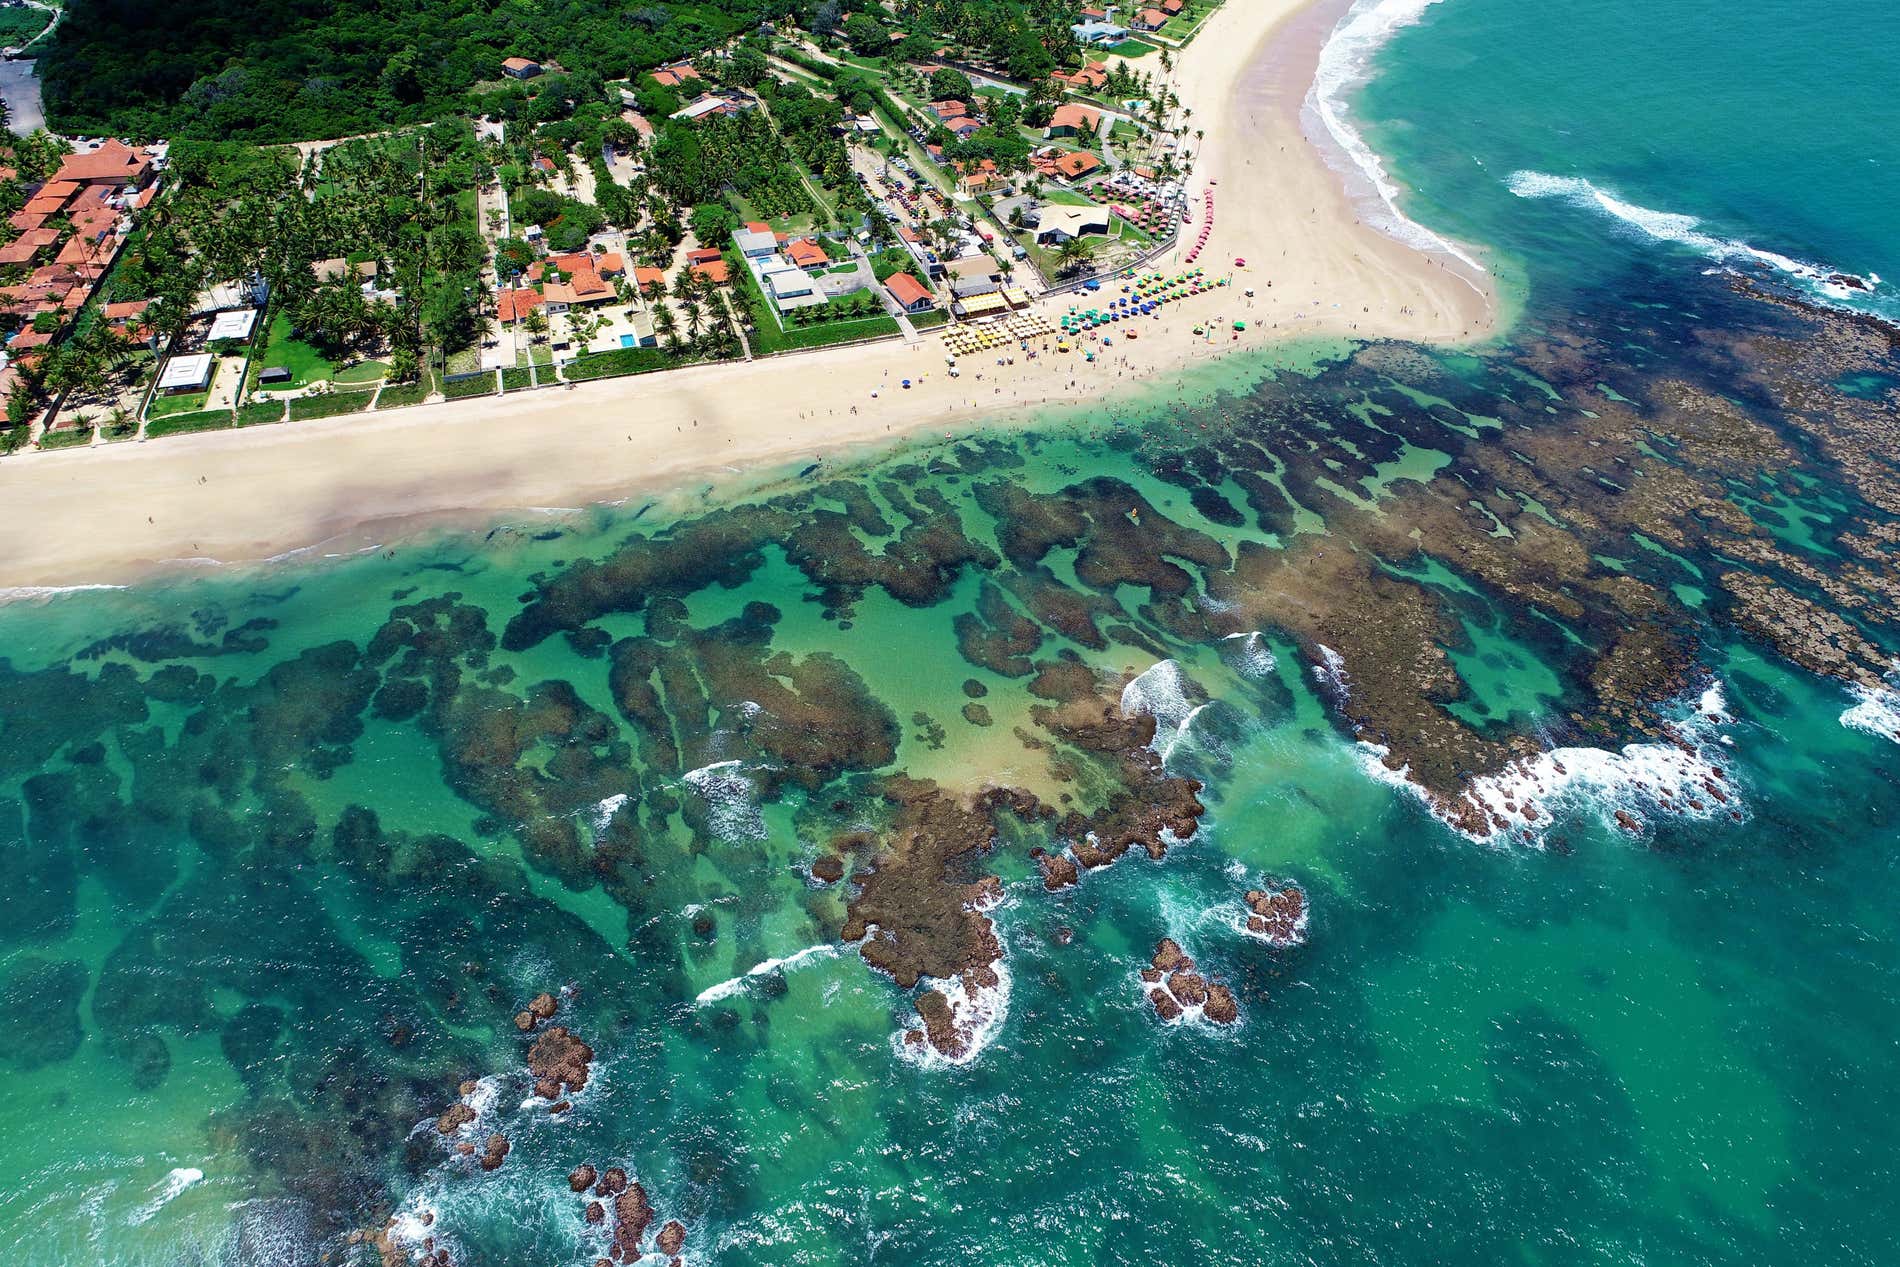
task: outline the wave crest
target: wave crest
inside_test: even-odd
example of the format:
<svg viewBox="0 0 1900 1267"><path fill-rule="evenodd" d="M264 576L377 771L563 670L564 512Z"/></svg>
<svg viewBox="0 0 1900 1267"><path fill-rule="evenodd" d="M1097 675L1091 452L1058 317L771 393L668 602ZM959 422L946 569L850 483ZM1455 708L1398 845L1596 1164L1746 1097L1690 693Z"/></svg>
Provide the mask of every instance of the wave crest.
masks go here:
<svg viewBox="0 0 1900 1267"><path fill-rule="evenodd" d="M1650 239L1682 246L1723 267L1751 263L1765 265L1807 284L1825 298L1841 300L1873 291L1881 282L1877 274L1861 276L1760 248L1741 240L1723 238L1703 230L1703 221L1691 215L1648 208L1625 200L1586 179L1521 169L1507 178L1506 187L1518 197L1553 199L1606 215Z"/></svg>
<svg viewBox="0 0 1900 1267"><path fill-rule="evenodd" d="M1381 207L1369 218L1380 231L1417 250L1445 252L1483 273L1484 266L1459 246L1406 216L1398 206L1398 190L1380 159L1349 120L1348 97L1371 77L1373 57L1402 28L1415 24L1439 0L1361 0L1340 20L1321 50L1314 80L1305 99L1302 114L1309 124L1316 123L1330 138L1347 164L1372 187Z"/></svg>

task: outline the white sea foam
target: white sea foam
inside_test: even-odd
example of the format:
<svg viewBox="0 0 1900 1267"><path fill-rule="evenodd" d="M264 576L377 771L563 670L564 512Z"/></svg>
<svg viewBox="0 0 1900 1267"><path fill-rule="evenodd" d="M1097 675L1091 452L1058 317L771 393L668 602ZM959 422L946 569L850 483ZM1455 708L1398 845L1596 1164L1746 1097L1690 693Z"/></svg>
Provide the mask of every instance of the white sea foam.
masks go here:
<svg viewBox="0 0 1900 1267"><path fill-rule="evenodd" d="M1258 631L1229 634L1222 641L1229 645L1229 654L1237 671L1250 678L1264 678L1272 674L1277 666L1277 660L1264 634Z"/></svg>
<svg viewBox="0 0 1900 1267"><path fill-rule="evenodd" d="M1165 658L1128 682L1122 692L1120 703L1123 713L1130 716L1143 713L1153 716L1156 721L1156 732L1150 746L1164 762L1182 738L1187 735L1196 716L1208 706L1204 700L1197 703L1193 697L1205 695L1187 676L1176 661Z"/></svg>
<svg viewBox="0 0 1900 1267"><path fill-rule="evenodd" d="M593 833L597 837L606 830L613 817L629 799L628 794L620 793L601 799L586 813Z"/></svg>
<svg viewBox="0 0 1900 1267"><path fill-rule="evenodd" d="M839 951L836 943L822 943L805 948L783 958L770 958L749 969L744 973L709 987L696 996L696 1003L702 1005L721 1000L739 992L752 980L782 969L788 969L809 959L824 959L834 957Z"/></svg>
<svg viewBox="0 0 1900 1267"><path fill-rule="evenodd" d="M1336 26L1321 51L1314 81L1306 96L1302 113L1311 134L1315 124L1329 135L1350 170L1344 174L1360 176L1377 197L1378 207L1369 217L1378 229L1416 249L1444 252L1483 272L1483 265L1457 245L1405 216L1398 206L1399 191L1379 158L1351 123L1348 97L1371 77L1374 54L1399 30L1417 22L1437 0L1358 0Z"/></svg>
<svg viewBox="0 0 1900 1267"><path fill-rule="evenodd" d="M0 587L0 602L43 600L70 594L103 590L118 590L128 588L124 585L95 583L63 586L22 586Z"/></svg>
<svg viewBox="0 0 1900 1267"><path fill-rule="evenodd" d="M154 1217L160 1210L190 1187L204 1178L204 1171L194 1167L173 1168L159 1185L155 1185L153 1197L135 1210L127 1219L130 1224L136 1226L142 1225Z"/></svg>
<svg viewBox="0 0 1900 1267"><path fill-rule="evenodd" d="M1900 744L1900 663L1896 665L1887 678L1891 685L1877 688L1850 687L1858 702L1840 714L1839 720L1841 724Z"/></svg>
<svg viewBox="0 0 1900 1267"><path fill-rule="evenodd" d="M1720 729L1732 722L1719 681L1702 691L1692 707L1680 706L1669 724L1675 742L1632 743L1617 751L1586 747L1554 748L1514 762L1496 774L1472 779L1456 806L1443 805L1410 777L1409 765L1394 770L1385 763L1389 749L1362 739L1356 745L1360 767L1371 778L1416 796L1435 815L1474 842L1501 844L1511 840L1540 846L1559 813L1591 813L1607 824L1619 824L1615 814L1622 810L1638 827L1654 816L1709 820L1747 814L1745 800L1719 747L1729 742ZM1315 666L1315 676L1333 688L1342 703L1351 681L1342 659L1329 648L1320 647L1324 666ZM1475 831L1454 820L1454 812L1473 809L1483 814L1487 826Z"/></svg>
<svg viewBox="0 0 1900 1267"><path fill-rule="evenodd" d="M950 1057L927 1042L906 1043L903 1029L893 1035L893 1048L901 1058L924 1068L956 1067L971 1064L995 1041L1006 1019L1012 982L1008 967L1001 958L990 966L998 978L995 986L966 988L960 977L945 981L927 980L924 987L934 988L947 999L955 1028L963 1035L966 1046L960 1054ZM905 1029L922 1027L921 1018L917 1018Z"/></svg>
<svg viewBox="0 0 1900 1267"><path fill-rule="evenodd" d="M756 789L739 760L734 759L710 764L687 772L682 778L709 806L709 824L717 837L727 843L765 840L767 833L762 814L756 802Z"/></svg>
<svg viewBox="0 0 1900 1267"><path fill-rule="evenodd" d="M1797 259L1734 239L1728 239L1703 231L1703 221L1694 216L1644 207L1624 200L1584 178L1521 170L1511 174L1506 186L1519 197L1554 199L1604 214L1649 239L1683 246L1726 268L1742 264L1763 264L1803 282L1828 299L1843 300L1868 293L1830 280L1833 276L1854 276L1845 271ZM1881 284L1877 273L1856 279L1873 289Z"/></svg>

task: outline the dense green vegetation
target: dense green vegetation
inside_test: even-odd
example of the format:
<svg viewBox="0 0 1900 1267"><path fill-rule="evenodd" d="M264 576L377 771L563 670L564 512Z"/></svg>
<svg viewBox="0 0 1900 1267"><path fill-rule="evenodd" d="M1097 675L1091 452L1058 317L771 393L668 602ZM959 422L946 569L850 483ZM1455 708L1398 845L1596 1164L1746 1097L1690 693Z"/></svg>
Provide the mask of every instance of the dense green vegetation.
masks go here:
<svg viewBox="0 0 1900 1267"><path fill-rule="evenodd" d="M73 0L40 66L48 114L56 130L73 133L109 131L138 137L177 136L285 140L348 135L445 116L463 106L471 88L500 79L499 63L512 54L556 62L577 74L605 80L705 50L783 8L761 0L705 0L701 3L648 1L636 7L600 0L426 0L393 6L374 0L196 0L189 4L155 4L147 0Z"/></svg>

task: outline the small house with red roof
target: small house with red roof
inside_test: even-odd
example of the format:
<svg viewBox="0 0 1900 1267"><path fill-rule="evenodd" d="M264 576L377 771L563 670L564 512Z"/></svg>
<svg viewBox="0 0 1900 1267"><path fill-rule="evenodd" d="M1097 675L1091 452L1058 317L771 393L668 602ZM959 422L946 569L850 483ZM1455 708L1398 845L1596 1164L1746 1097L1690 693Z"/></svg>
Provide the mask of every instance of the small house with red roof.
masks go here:
<svg viewBox="0 0 1900 1267"><path fill-rule="evenodd" d="M935 307L935 300L931 291L910 274L899 272L886 279L885 287L906 313L919 313Z"/></svg>
<svg viewBox="0 0 1900 1267"><path fill-rule="evenodd" d="M1075 136L1079 134L1096 132L1102 116L1099 111L1077 104L1067 103L1057 107L1052 114L1044 135L1050 138Z"/></svg>

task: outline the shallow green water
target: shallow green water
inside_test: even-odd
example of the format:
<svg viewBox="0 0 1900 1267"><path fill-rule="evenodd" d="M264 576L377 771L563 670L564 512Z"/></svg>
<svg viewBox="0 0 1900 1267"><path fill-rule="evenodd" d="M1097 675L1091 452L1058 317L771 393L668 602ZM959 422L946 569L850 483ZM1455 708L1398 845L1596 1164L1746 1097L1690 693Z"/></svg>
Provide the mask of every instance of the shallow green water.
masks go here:
<svg viewBox="0 0 1900 1267"><path fill-rule="evenodd" d="M0 1055L0 1249L12 1264L373 1262L352 1231L438 1237L459 1264L591 1263L607 1245L564 1180L575 1164L624 1165L687 1231L687 1261L729 1263L1669 1262L1884 1263L1900 1201L1896 1163L1900 787L1890 711L1774 652L1728 588L1742 546L1774 549L1777 585L1817 595L1786 559L1832 574L1849 556L1841 535L1887 524L1798 434L1891 388L1891 355L1833 375L1799 424L1735 368L1787 322L1684 260L1599 236L1554 205L1469 176L1471 121L1515 164L1577 103L1512 80L1605 68L1621 7L1597 0L1556 43L1486 0L1447 0L1398 41L1364 108L1434 225L1493 245L1531 280L1525 326L1481 355L1325 346L1204 370L1099 414L893 453L687 501L517 522L370 554L0 606ZM877 829L891 776L1027 790L1049 806L1095 814L1118 776L1046 724L1070 662L1154 714L1167 773L1202 782L1200 830L1155 862L1139 849L1051 894L1028 851L1076 843L1051 823L1001 819L995 848L953 858L951 880L998 875L1004 1006L967 1064L919 1058L902 1039L917 1000L839 939L866 856L835 886L809 875L845 828ZM1580 772L1533 825L1474 839L1433 816L1351 733L1399 674L1359 649L1440 651L1451 678L1374 714L1402 745L1413 709L1493 742L1527 737ZM589 1083L561 1116L531 1094L513 1014L538 991L566 989L561 1015L597 1052ZM1639 586L1660 596L1646 623L1680 636L1690 662L1630 715L1596 670L1629 621L1612 601ZM1235 990L1240 1024L1160 1024L1136 975L1165 935ZM1677 384L1727 400L1790 447L1742 473L1694 469ZM1703 65L1643 49L1653 144L1701 154L1715 123L1661 127L1702 99ZM1640 726L1674 716L1730 790L1694 811L1644 788L1679 752ZM1244 933L1246 890L1285 882L1311 901L1306 944L1277 948ZM433 1128L464 1079L482 1079L473 1139L504 1131L509 1157L484 1173ZM1796 248L1868 270L1863 228L1815 213ZM1675 511L1701 491L1762 531L1697 538ZM1740 9L1712 45L1751 56L1775 15ZM1446 76L1452 45L1490 40L1495 77ZM1842 617L1889 657L1900 643L1877 604ZM1630 490L1664 478L1678 494L1625 519ZM1471 94L1510 87L1511 128ZM1675 8L1654 43L1704 29ZM1591 782L1627 742L1620 783Z"/></svg>

